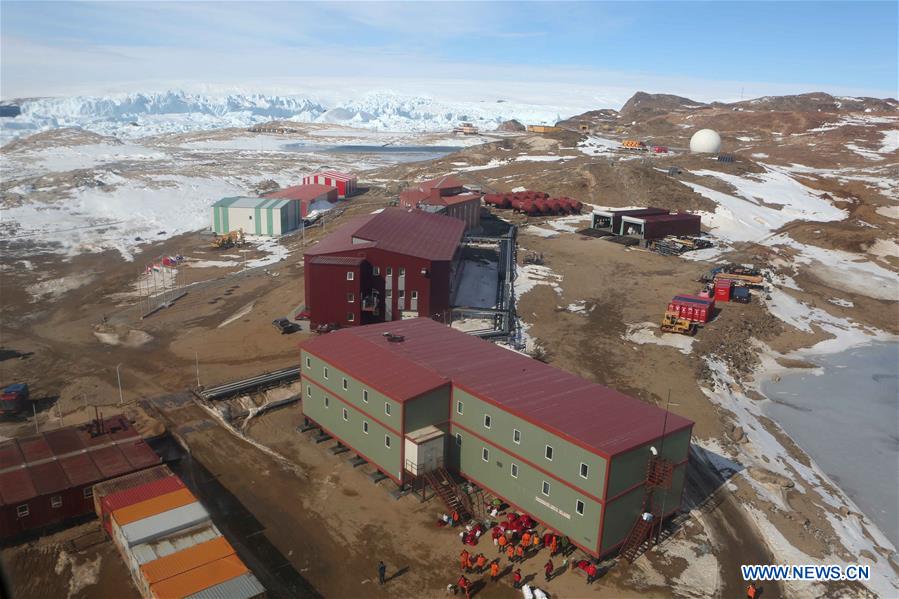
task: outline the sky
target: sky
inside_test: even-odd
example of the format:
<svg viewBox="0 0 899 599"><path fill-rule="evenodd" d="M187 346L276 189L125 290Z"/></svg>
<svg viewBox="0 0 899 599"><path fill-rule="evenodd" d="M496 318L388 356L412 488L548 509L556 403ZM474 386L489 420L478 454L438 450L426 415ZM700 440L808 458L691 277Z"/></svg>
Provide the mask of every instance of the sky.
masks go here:
<svg viewBox="0 0 899 599"><path fill-rule="evenodd" d="M703 101L818 91L840 95L897 96L897 6L895 2L679 2L358 2L354 3L276 2L23 2L0 0L0 98L172 90L326 95L337 100L375 89L464 99L497 96L543 104L565 96L600 107L618 107L636 91L679 94Z"/></svg>

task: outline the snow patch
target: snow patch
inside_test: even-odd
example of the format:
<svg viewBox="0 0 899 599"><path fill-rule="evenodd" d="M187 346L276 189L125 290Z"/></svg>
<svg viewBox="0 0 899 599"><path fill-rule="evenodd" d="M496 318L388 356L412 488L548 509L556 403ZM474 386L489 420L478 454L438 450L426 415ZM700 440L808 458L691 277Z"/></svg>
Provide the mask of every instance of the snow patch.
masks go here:
<svg viewBox="0 0 899 599"><path fill-rule="evenodd" d="M657 324L649 322L643 322L632 325L628 325L626 334L622 338L633 343L640 344L653 344L671 347L678 349L682 354L690 354L696 338L675 333L661 333Z"/></svg>

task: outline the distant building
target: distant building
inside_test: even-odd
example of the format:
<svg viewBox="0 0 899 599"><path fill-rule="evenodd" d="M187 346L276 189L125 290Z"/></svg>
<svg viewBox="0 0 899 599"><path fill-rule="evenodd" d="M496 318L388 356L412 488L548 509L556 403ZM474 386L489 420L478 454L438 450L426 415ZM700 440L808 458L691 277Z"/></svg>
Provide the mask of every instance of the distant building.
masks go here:
<svg viewBox="0 0 899 599"><path fill-rule="evenodd" d="M647 207L641 208L610 210L597 210L593 212L591 226L596 229L607 231L616 235L624 235L637 237L641 239L659 239L667 236L694 235L701 235L701 216L688 213L674 213L662 208Z"/></svg>
<svg viewBox="0 0 899 599"><path fill-rule="evenodd" d="M93 485L102 481L155 466L161 463L159 456L149 447L127 419L122 416L114 416L84 425L64 427L32 436L7 440L0 443L0 540L8 539L30 530L37 529L94 512Z"/></svg>
<svg viewBox="0 0 899 599"><path fill-rule="evenodd" d="M617 209L605 210L595 210L592 215L592 228L604 230L617 235L624 235L622 224L622 218L626 216L641 216L670 214L668 210L660 208L648 207L644 208Z"/></svg>
<svg viewBox="0 0 899 599"><path fill-rule="evenodd" d="M444 177L425 181L400 193L399 203L403 207L412 209L416 208L453 217L463 221L466 226L466 231L480 228L480 217L481 193L469 192L465 187L463 182L451 175Z"/></svg>
<svg viewBox="0 0 899 599"><path fill-rule="evenodd" d="M289 187L263 194L263 197L290 200L299 202L298 210L301 218L305 218L310 213L310 206L318 202L326 202L333 203L338 201L339 191L337 187L319 184L304 184Z"/></svg>
<svg viewBox="0 0 899 599"><path fill-rule="evenodd" d="M460 254L460 244L465 225L461 221L416 210L409 211L398 208L388 208L380 213L354 218L305 251L305 305L313 325L330 324L349 326L421 316L431 316L444 313L449 307L453 273Z"/></svg>
<svg viewBox="0 0 899 599"><path fill-rule="evenodd" d="M302 184L316 184L337 187L339 197L344 198L351 196L357 192L357 178L353 175L348 174L335 171L325 171L305 176L303 176Z"/></svg>
<svg viewBox="0 0 899 599"><path fill-rule="evenodd" d="M215 233L222 235L242 229L246 235L278 236L298 228L301 219L300 212L300 201L266 197L238 197L222 198L212 205L212 223Z"/></svg>
<svg viewBox="0 0 899 599"><path fill-rule="evenodd" d="M542 125L527 125L527 131L533 133L549 133L561 131L561 127L556 126Z"/></svg>
<svg viewBox="0 0 899 599"><path fill-rule="evenodd" d="M402 487L422 477L427 481L448 481L442 489L460 499L461 510L483 500L479 494L472 497L462 488L456 489L445 471L453 472L506 501L512 511L529 514L547 529L568 537L572 543L594 557L637 548L652 532L643 514L650 513L655 524L679 509L685 483L693 422L655 406L425 318L346 329L310 339L299 346L304 415Z"/></svg>

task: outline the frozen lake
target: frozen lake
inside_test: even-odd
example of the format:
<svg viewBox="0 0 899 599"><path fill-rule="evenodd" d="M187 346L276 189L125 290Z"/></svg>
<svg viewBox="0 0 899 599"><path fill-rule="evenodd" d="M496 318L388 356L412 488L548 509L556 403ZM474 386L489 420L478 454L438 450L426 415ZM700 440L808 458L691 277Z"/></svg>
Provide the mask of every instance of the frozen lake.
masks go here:
<svg viewBox="0 0 899 599"><path fill-rule="evenodd" d="M284 148L292 151L305 152L343 154L375 154L388 155L392 161L401 162L410 162L437 159L464 148L455 146L401 145L329 145L299 142L285 145Z"/></svg>
<svg viewBox="0 0 899 599"><path fill-rule="evenodd" d="M876 343L835 354L807 358L823 369L823 373L800 372L785 376L778 382L768 382L762 386L762 392L772 401L764 408L843 490L898 548L899 546L899 343Z"/></svg>

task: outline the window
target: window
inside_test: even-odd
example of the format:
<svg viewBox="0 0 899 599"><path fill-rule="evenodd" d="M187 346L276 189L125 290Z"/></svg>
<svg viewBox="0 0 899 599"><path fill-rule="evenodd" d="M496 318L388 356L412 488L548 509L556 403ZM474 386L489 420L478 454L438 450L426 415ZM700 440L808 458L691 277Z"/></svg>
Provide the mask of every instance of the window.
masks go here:
<svg viewBox="0 0 899 599"><path fill-rule="evenodd" d="M418 293L416 290L412 290L411 293L411 299L414 300L418 299Z"/></svg>
<svg viewBox="0 0 899 599"><path fill-rule="evenodd" d="M311 368L311 361L310 357L307 356L305 359L306 366L307 368Z"/></svg>
<svg viewBox="0 0 899 599"><path fill-rule="evenodd" d="M490 461L489 460L489 452L488 448L482 448L482 460L486 462Z"/></svg>
<svg viewBox="0 0 899 599"><path fill-rule="evenodd" d="M492 421L490 415L485 414L484 417L484 427L490 430Z"/></svg>
<svg viewBox="0 0 899 599"><path fill-rule="evenodd" d="M248 215L249 220L252 220L253 216L252 215Z"/></svg>
<svg viewBox="0 0 899 599"><path fill-rule="evenodd" d="M348 421L348 412L346 408L343 408L342 411L342 417L344 421Z"/></svg>
<svg viewBox="0 0 899 599"><path fill-rule="evenodd" d="M546 496L550 496L550 483L546 481L542 481L542 494Z"/></svg>
<svg viewBox="0 0 899 599"><path fill-rule="evenodd" d="M83 497L86 498L92 498L93 496L93 489L92 487L88 487L83 490Z"/></svg>
<svg viewBox="0 0 899 599"><path fill-rule="evenodd" d="M463 413L463 402L461 401L457 401L456 410L456 412L460 415L464 414Z"/></svg>
<svg viewBox="0 0 899 599"><path fill-rule="evenodd" d="M513 442L517 444L520 444L521 440L521 434L519 430L517 429L513 429Z"/></svg>
<svg viewBox="0 0 899 599"><path fill-rule="evenodd" d="M348 390L348 380L344 377L342 380L342 386L343 390Z"/></svg>
<svg viewBox="0 0 899 599"><path fill-rule="evenodd" d="M587 464L581 462L580 467L580 476L585 479L589 478L588 477L589 468Z"/></svg>
<svg viewBox="0 0 899 599"><path fill-rule="evenodd" d="M391 446L391 439L389 435L385 435L385 447L390 448Z"/></svg>
<svg viewBox="0 0 899 599"><path fill-rule="evenodd" d="M401 277L405 276L405 269L404 267L400 267L399 270L399 276Z"/></svg>
<svg viewBox="0 0 899 599"><path fill-rule="evenodd" d="M460 433L457 433L455 437L457 446L461 447L462 443L462 437Z"/></svg>
<svg viewBox="0 0 899 599"><path fill-rule="evenodd" d="M62 497L59 495L54 495L56 496L51 496L51 501L50 499L51 507L52 508L60 508L62 505Z"/></svg>
<svg viewBox="0 0 899 599"><path fill-rule="evenodd" d="M363 389L362 392L362 398L363 402L368 403L369 399L368 398L368 391L367 389Z"/></svg>
<svg viewBox="0 0 899 599"><path fill-rule="evenodd" d="M405 297L405 290L399 290L398 293L398 299L403 300Z"/></svg>
<svg viewBox="0 0 899 599"><path fill-rule="evenodd" d="M513 478L518 478L518 465L514 463L512 463L510 467L510 473Z"/></svg>
<svg viewBox="0 0 899 599"><path fill-rule="evenodd" d="M307 385L306 388L306 393L307 397L311 397L312 395L312 387L309 385Z"/></svg>
<svg viewBox="0 0 899 599"><path fill-rule="evenodd" d="M363 423L362 429L365 434L368 434L369 432L369 424L367 421L363 421L362 425Z"/></svg>
<svg viewBox="0 0 899 599"><path fill-rule="evenodd" d="M373 268L373 275L375 276L379 276L380 274L380 268L376 266L374 267Z"/></svg>
<svg viewBox="0 0 899 599"><path fill-rule="evenodd" d="M19 518L27 517L30 513L28 504L18 505L16 509L18 519Z"/></svg>
<svg viewBox="0 0 899 599"><path fill-rule="evenodd" d="M329 371L327 367L323 367L323 377L326 381L329 377Z"/></svg>
<svg viewBox="0 0 899 599"><path fill-rule="evenodd" d="M385 402L385 409L384 407L385 414L389 416L391 413L391 407L389 403Z"/></svg>
<svg viewBox="0 0 899 599"><path fill-rule="evenodd" d="M585 506L584 502L580 500L576 500L576 506L575 510L577 514L582 515L584 514L584 510Z"/></svg>
<svg viewBox="0 0 899 599"><path fill-rule="evenodd" d="M391 267L387 267L386 270L386 276L388 277L392 276L392 269Z"/></svg>
<svg viewBox="0 0 899 599"><path fill-rule="evenodd" d="M354 320L354 313L348 311L346 320L349 322L353 322Z"/></svg>
<svg viewBox="0 0 899 599"><path fill-rule="evenodd" d="M329 408L329 399L326 395L324 398L324 406L325 408Z"/></svg>
<svg viewBox="0 0 899 599"><path fill-rule="evenodd" d="M349 281L353 281L354 279L354 272L352 271L348 271L346 274L346 280Z"/></svg>
<svg viewBox="0 0 899 599"><path fill-rule="evenodd" d="M346 295L347 301L349 303L354 303L355 301L355 295L352 293L347 293L347 297Z"/></svg>
<svg viewBox="0 0 899 599"><path fill-rule="evenodd" d="M548 445L546 445L545 450L545 455L546 459L552 461L553 459L553 450L552 446Z"/></svg>

